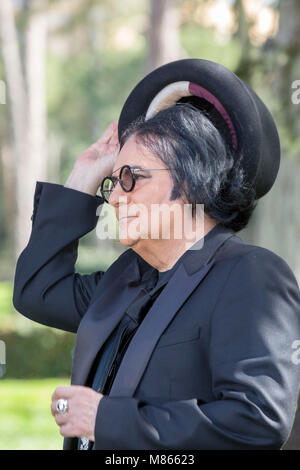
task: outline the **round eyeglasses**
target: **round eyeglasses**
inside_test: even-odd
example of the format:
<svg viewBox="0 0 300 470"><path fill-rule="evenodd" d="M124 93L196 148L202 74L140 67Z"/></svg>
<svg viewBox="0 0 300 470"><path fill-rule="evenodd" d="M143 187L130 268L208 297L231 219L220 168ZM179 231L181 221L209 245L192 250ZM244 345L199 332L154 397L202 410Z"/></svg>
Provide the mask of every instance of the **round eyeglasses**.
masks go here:
<svg viewBox="0 0 300 470"><path fill-rule="evenodd" d="M102 181L100 191L102 196L108 204L110 196L119 181L121 186L126 193L132 191L135 185L136 181L139 177L146 178L146 176L138 175L137 172L143 172L161 170L169 170L169 168L154 168L156 169L133 168L128 165L123 165L120 169L119 177L113 176L113 175L105 177Z"/></svg>

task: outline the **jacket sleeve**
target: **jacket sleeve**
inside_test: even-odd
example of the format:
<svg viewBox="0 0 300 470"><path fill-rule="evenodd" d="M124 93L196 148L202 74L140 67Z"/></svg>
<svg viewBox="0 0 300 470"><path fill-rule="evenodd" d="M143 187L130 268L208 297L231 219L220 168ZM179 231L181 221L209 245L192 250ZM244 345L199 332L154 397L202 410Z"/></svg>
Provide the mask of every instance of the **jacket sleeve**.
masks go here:
<svg viewBox="0 0 300 470"><path fill-rule="evenodd" d="M100 196L93 196L80 191L57 184L37 181L34 196L34 207L32 217L32 228L28 244L21 253L17 261L14 279L13 304L17 311L29 318L45 325L72 332L76 332L81 319L87 309L92 295L104 272L98 271L88 275L81 275L73 271L77 259L79 238L83 236L95 228L99 215L98 206L104 202Z"/></svg>
<svg viewBox="0 0 300 470"><path fill-rule="evenodd" d="M294 343L300 336L300 301L298 284L288 265L279 257L268 250L256 248L240 258L233 267L211 316L209 358L213 400L205 403L197 397L185 400L154 401L129 397L114 397L104 396L99 403L95 426L95 449L234 449L280 449L288 438L294 421L300 376L298 361L293 360ZM201 370L194 372L201 374Z"/></svg>

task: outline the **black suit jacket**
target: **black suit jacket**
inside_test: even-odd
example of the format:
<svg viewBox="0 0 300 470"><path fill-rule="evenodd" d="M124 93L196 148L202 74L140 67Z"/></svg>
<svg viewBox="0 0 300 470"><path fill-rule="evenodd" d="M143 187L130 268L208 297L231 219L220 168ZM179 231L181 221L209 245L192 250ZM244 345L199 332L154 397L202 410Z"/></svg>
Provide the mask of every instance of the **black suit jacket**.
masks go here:
<svg viewBox="0 0 300 470"><path fill-rule="evenodd" d="M286 262L269 250L245 243L230 230L218 224L207 238L205 250L190 250L146 316L129 345L114 381L110 394L100 401L96 420L94 449L280 449L288 437L294 420L300 375L299 365L293 359L294 343L300 336L300 297L298 283ZM52 183L37 182L34 199L33 226L28 244L19 257L16 267L13 300L16 309L32 320L57 328L77 333L72 369L71 384L84 385L97 352L120 320L126 308L139 292L138 255L130 248L114 262L106 272L98 271L88 275L74 273L79 238L95 228L99 214L97 208L103 199ZM76 438L65 438L64 449L76 448Z"/></svg>

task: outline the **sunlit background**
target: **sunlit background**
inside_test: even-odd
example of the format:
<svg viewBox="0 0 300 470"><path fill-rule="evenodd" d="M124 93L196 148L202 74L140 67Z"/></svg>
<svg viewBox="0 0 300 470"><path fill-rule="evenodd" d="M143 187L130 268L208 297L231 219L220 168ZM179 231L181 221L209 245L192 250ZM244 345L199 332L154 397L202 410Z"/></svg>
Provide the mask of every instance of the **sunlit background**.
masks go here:
<svg viewBox="0 0 300 470"><path fill-rule="evenodd" d="M27 244L31 229L31 219L36 181L64 184L78 155L98 138L111 121L117 120L125 100L132 89L145 74L164 63L183 58L201 58L218 62L228 67L251 86L269 107L277 123L281 139L282 159L278 177L272 190L260 201L247 229L238 234L244 241L270 249L286 260L300 282L300 218L299 214L300 118L300 95L297 91L297 82L300 78L300 2L295 0L14 0L0 0L0 150L0 339L6 343L6 371L0 382L0 449L62 449L62 438L50 412L51 395L58 384L69 384L75 335L36 324L18 314L12 304L13 277L17 258ZM108 267L123 251L117 240L99 240L94 231L81 238L76 266L76 272L88 273ZM300 419L297 414L292 435L284 448L300 449Z"/></svg>

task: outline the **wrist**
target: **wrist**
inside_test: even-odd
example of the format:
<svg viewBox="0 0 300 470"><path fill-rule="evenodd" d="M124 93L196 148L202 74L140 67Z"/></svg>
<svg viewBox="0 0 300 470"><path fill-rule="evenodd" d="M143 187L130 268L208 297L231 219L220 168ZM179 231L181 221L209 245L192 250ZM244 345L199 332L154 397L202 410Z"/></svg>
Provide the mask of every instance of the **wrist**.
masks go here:
<svg viewBox="0 0 300 470"><path fill-rule="evenodd" d="M77 169L73 169L69 176L64 185L64 187L77 190L93 196L96 196L97 191L99 186L98 182L92 181L90 178L89 180L87 175L81 171Z"/></svg>

